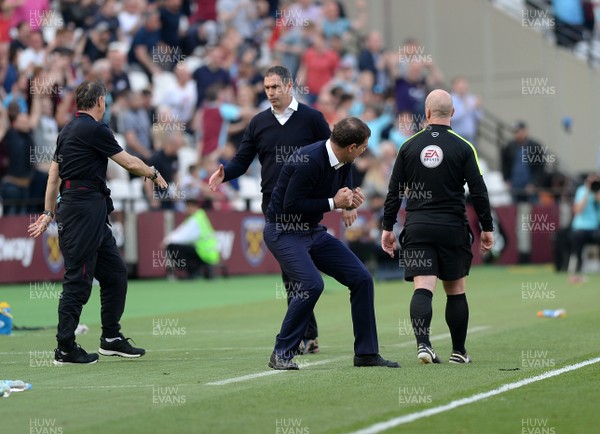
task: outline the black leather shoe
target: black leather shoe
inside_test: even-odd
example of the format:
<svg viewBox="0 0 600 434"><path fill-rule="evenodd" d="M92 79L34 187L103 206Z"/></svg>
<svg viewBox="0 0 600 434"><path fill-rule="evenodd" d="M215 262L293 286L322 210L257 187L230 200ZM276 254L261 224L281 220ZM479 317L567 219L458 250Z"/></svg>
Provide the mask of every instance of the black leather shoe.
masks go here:
<svg viewBox="0 0 600 434"><path fill-rule="evenodd" d="M272 353L269 361L268 366L269 367L276 370L299 370L298 365L291 360L287 360L277 357L275 353Z"/></svg>
<svg viewBox="0 0 600 434"><path fill-rule="evenodd" d="M379 367L400 368L399 363L387 360L383 358L378 354L373 355L354 355L354 367Z"/></svg>
<svg viewBox="0 0 600 434"><path fill-rule="evenodd" d="M99 357L97 353L91 353L89 354L82 348L76 343L76 347L72 350L68 352L64 352L59 349L55 349L55 357L53 363L57 366L61 366L64 364L93 364L98 362Z"/></svg>

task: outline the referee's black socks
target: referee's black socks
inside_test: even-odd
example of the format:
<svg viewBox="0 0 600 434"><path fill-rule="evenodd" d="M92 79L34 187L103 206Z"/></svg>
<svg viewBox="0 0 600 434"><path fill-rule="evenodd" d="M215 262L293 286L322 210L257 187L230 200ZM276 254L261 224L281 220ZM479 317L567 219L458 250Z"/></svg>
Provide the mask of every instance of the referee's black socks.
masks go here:
<svg viewBox="0 0 600 434"><path fill-rule="evenodd" d="M423 288L419 288L414 291L411 301L410 308L411 323L418 344L424 344L431 347L431 345L429 338L432 315L432 300L433 292Z"/></svg>
<svg viewBox="0 0 600 434"><path fill-rule="evenodd" d="M445 314L446 322L449 328L451 336L453 348L453 351L459 351L463 354L466 354L465 344L467 333L469 314L469 309L465 293L462 294L452 295L447 295L447 301Z"/></svg>

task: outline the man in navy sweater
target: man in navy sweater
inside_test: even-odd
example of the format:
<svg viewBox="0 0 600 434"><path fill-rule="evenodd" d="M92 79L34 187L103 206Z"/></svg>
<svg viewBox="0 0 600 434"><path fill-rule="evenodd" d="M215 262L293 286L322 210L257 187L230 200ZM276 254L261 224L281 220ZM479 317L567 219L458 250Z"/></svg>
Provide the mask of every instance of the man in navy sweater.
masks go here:
<svg viewBox="0 0 600 434"><path fill-rule="evenodd" d="M383 359L378 353L378 342L374 310L374 291L372 278L364 265L341 241L330 235L320 223L324 213L336 209L355 209L362 204L364 197L359 188L352 190L346 187L352 162L366 149L370 132L368 126L357 118L346 118L335 125L330 140L317 142L296 151L285 164L277 181L266 215L264 238L268 247L278 261L289 280L291 297L287 312L278 335L268 366L278 370L297 370L298 366L292 360L301 341L312 311L324 287L321 271L349 288L354 335L354 366L381 366L398 368L400 364Z"/></svg>
<svg viewBox="0 0 600 434"><path fill-rule="evenodd" d="M292 94L293 82L290 71L283 66L275 66L268 69L264 78L264 88L272 107L256 115L246 129L238 152L226 166L221 165L209 180L209 186L214 191L220 183L235 179L245 174L257 154L261 167L262 212L265 213L271 199L271 195L282 167L297 149L315 142L328 139L330 135L330 129L322 114L318 111L297 101ZM313 313L310 312L310 320L301 345L303 353L318 353L318 327ZM346 226L351 225L356 218L356 211L344 211L343 216ZM289 286L287 278L283 272L283 280L289 297Z"/></svg>

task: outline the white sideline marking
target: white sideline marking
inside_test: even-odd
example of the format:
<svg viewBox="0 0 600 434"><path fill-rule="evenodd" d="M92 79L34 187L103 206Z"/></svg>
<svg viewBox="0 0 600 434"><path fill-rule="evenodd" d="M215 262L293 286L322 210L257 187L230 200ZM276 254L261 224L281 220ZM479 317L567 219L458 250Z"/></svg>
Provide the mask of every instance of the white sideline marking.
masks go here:
<svg viewBox="0 0 600 434"><path fill-rule="evenodd" d="M213 386L219 386L239 382L272 375L282 373L287 371L279 370L272 370L268 371L265 371L253 374L249 374L244 376L231 378L219 381L206 383L206 385ZM331 359L327 359L313 362L309 362L306 366L315 366L328 364L337 361L342 360L348 358L345 356Z"/></svg>
<svg viewBox="0 0 600 434"><path fill-rule="evenodd" d="M219 386L237 382L240 382L257 378L278 374L286 372L282 370L272 370L270 371L266 371L254 374L244 375L246 376L237 377L219 381L206 383L206 385L213 386Z"/></svg>
<svg viewBox="0 0 600 434"><path fill-rule="evenodd" d="M191 352L226 351L239 350L250 351L254 350L263 351L272 351L272 346L259 347L253 346L251 347L222 347L200 348L170 348L148 349L147 352L148 354L160 352ZM28 355L37 351L44 351L42 350L33 350L29 351L0 352L0 356L7 355ZM444 334L435 335L430 338L431 341L439 341L450 337L450 333L442 333ZM490 326L475 326L468 330L469 334L486 330L490 328ZM386 348L390 348L410 346L406 341L398 344L389 344L385 345ZM347 345L324 345L323 348L347 348ZM188 360L185 358L179 358L178 360Z"/></svg>
<svg viewBox="0 0 600 434"><path fill-rule="evenodd" d="M239 382L245 381L286 372L287 371L272 370L252 374L244 375L245 376L235 377L219 381L206 383L206 385L214 385L219 386ZM332 359L328 359L314 362L310 362L307 366L311 366L322 365L348 358L344 356ZM444 334L435 335L430 338L430 340L435 341L444 339L451 336L448 332ZM490 328L490 326L476 326L469 330L469 333L474 333L485 330ZM413 341L387 346L390 347L403 347L412 346L416 345Z"/></svg>
<svg viewBox="0 0 600 434"><path fill-rule="evenodd" d="M576 370L586 366L600 362L600 357L596 357L588 360L544 373L539 375L514 382L505 384L495 389L485 392L480 393L464 398L452 401L448 404L397 417L384 422L378 423L349 434L375 434L390 429L399 425L408 423L444 412L488 398L515 389L568 372Z"/></svg>

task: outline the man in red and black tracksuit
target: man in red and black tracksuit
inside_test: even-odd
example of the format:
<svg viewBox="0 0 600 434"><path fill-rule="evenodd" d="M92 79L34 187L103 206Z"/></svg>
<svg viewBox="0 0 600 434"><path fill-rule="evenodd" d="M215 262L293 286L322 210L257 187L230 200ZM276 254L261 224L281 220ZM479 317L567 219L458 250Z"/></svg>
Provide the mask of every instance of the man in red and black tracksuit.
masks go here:
<svg viewBox="0 0 600 434"><path fill-rule="evenodd" d="M450 363L470 363L470 358L465 349L469 312L465 291L465 277L469 272L473 256L471 250L473 236L466 217L464 183L468 184L473 204L482 228L480 250L484 253L493 246L493 225L487 190L483 179L474 147L450 128L450 121L454 111L451 96L445 91L438 89L431 92L426 99L425 113L428 126L407 140L400 149L392 173L384 209L382 247L392 258L397 245L393 229L402 200L406 198L406 217L403 230L400 235L400 262L405 268L405 280L414 281L414 291L410 307L411 322L417 341L417 357L421 363L441 363L431 346L429 336L432 313L432 298L438 277L442 282L447 295L446 320L451 334L453 349L450 359Z"/></svg>
<svg viewBox="0 0 600 434"><path fill-rule="evenodd" d="M77 110L75 117L66 125L58 136L55 154L50 168L45 200L45 211L29 228L30 236L37 237L43 233L56 214L60 248L64 258L65 270L62 292L58 308L59 320L57 334L58 347L55 351L55 364L72 363L94 363L98 361L98 353L88 353L75 343L75 333L83 307L89 299L94 277L100 282L102 333L99 351L102 355L135 358L145 354L145 350L133 347L120 332L120 319L124 311L127 288L127 269L117 247L109 225L108 216L113 209L109 189L105 186L108 157L135 175L146 177L164 189L168 185L156 170L122 150L108 126L100 122L104 114L106 89L101 82L83 82L75 91ZM59 192L61 201L56 205Z"/></svg>

